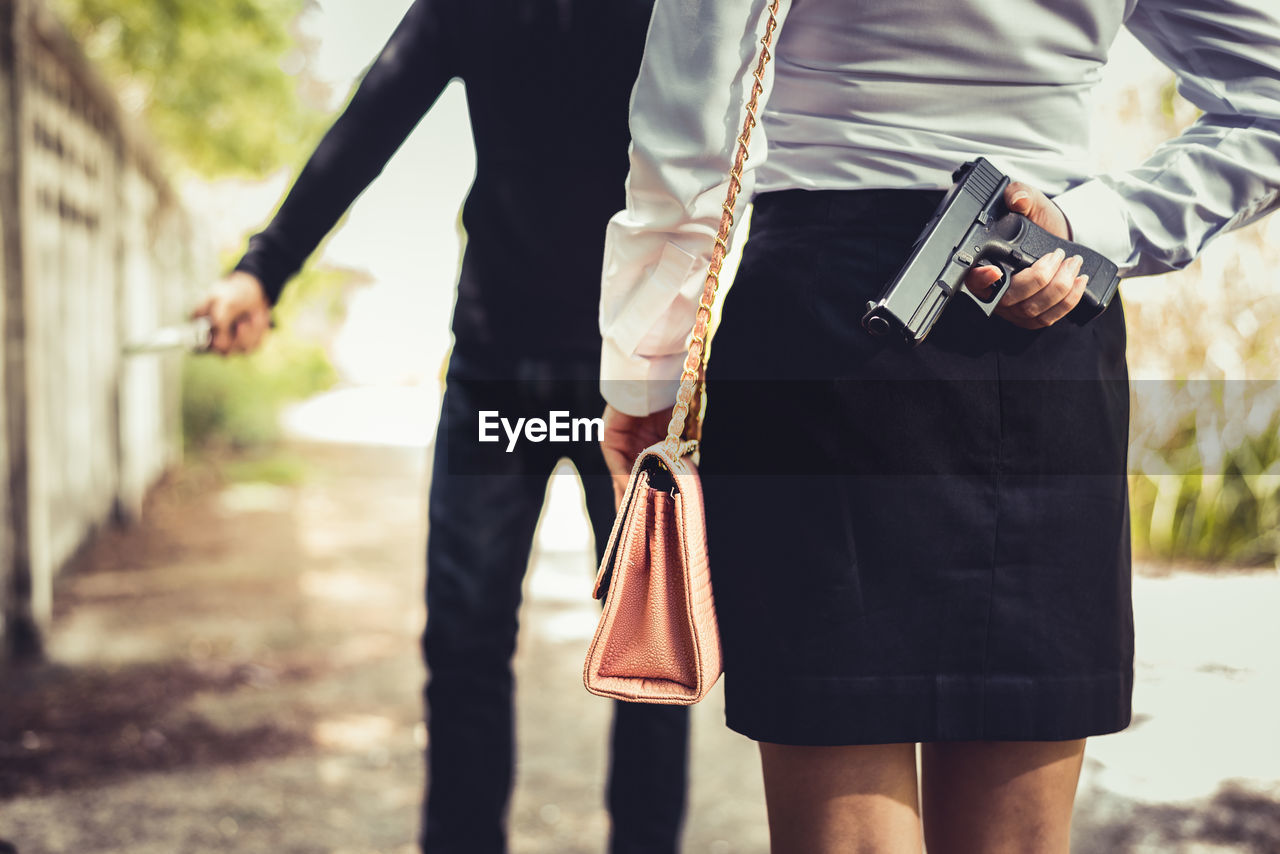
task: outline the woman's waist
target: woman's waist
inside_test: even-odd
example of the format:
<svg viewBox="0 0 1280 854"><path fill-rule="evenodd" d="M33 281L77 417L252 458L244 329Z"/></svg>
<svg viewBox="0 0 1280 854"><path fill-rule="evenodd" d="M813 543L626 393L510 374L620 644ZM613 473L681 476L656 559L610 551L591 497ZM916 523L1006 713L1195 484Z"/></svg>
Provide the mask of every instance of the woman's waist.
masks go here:
<svg viewBox="0 0 1280 854"><path fill-rule="evenodd" d="M984 111L957 114L934 103L915 114L882 115L863 110L845 110L842 114L767 112L762 121L769 152L755 174L758 193L789 189L945 189L951 185L951 174L965 162L982 156L1013 179L1024 181L1053 196L1090 178L1094 170L1087 143L1087 118L1074 109L1051 111L1052 121L1039 113L1001 113L996 105L987 105Z"/></svg>
<svg viewBox="0 0 1280 854"><path fill-rule="evenodd" d="M753 199L752 232L827 225L853 227L862 233L882 234L887 237L914 238L933 213L945 195L942 190L924 190L875 188L822 190L812 189L788 189L759 193Z"/></svg>

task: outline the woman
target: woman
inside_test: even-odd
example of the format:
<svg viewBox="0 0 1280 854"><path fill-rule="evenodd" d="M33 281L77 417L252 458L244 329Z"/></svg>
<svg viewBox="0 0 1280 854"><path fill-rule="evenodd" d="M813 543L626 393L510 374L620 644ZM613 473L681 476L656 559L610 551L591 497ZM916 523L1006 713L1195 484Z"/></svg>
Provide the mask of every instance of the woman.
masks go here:
<svg viewBox="0 0 1280 854"><path fill-rule="evenodd" d="M919 851L921 818L929 852L1065 852L1085 739L1129 724L1133 652L1125 466L1127 388L1123 310L1118 300L1092 321L1073 311L1085 286L1076 257L1050 253L1015 276L993 319L968 300L956 299L919 348L866 334L859 318L903 261L960 163L981 155L1015 178L1005 201L1043 227L1106 254L1128 276L1186 265L1210 237L1273 210L1280 191L1280 22L1260 0L1078 0L1071 4L966 0L916 2L801 0L784 4L742 195L756 193L752 233L721 322L707 376L709 403L701 450L709 545L724 650L727 724L760 742L774 852ZM763 3L658 0L632 105L633 149L627 208L612 219L607 238L601 309L607 457L619 483L639 449L662 438L706 266L766 12ZM1131 173L1089 178L1085 99L1122 24L1178 72L1182 92L1206 114ZM977 267L966 284L981 295L1000 277L992 267Z"/></svg>

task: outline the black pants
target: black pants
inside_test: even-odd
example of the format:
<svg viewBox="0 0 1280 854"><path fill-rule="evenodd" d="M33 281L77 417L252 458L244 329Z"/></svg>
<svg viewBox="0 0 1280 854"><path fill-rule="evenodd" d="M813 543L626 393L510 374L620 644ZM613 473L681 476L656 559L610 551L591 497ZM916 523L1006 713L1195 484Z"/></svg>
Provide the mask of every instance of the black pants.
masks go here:
<svg viewBox="0 0 1280 854"><path fill-rule="evenodd" d="M506 435L490 445L478 442L478 412L491 409L505 416L544 417L554 410L569 411L574 417L597 417L604 409L596 387L596 360L549 362L522 360L496 364L492 358L467 357L456 351L451 360L434 455L429 508L427 595L428 618L423 645L427 665L428 779L421 843L427 854L487 854L506 851L505 823L513 776L514 738L512 655L515 648L522 584L548 478L560 458L570 458L582 478L599 559L615 517L611 486L596 440L558 444L521 441L508 453ZM615 854L676 852L686 791L688 714L686 708L618 703L615 708L607 798L612 820L611 851ZM563 691L583 690L579 684L565 684Z"/></svg>

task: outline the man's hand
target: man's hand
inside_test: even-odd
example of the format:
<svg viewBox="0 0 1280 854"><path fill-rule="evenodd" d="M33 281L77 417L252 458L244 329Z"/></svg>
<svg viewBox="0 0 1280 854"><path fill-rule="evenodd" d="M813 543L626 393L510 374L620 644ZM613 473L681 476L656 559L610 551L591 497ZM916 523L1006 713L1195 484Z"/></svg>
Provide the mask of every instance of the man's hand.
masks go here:
<svg viewBox="0 0 1280 854"><path fill-rule="evenodd" d="M1047 327L1063 317L1079 303L1088 281L1088 276L1078 276L1083 260L1078 256L1067 257L1060 249L1039 259L1029 267L1013 275L1008 288L995 311L997 315L1023 328L1036 329ZM1024 215L1055 236L1071 240L1070 225L1059 208L1039 190L1019 182L1011 182L1005 190L1005 202L1011 211ZM997 267L985 265L973 268L966 276L965 285L978 297L987 297L1003 274Z"/></svg>
<svg viewBox="0 0 1280 854"><path fill-rule="evenodd" d="M260 281L254 275L241 271L234 271L214 286L199 307L192 313L192 317L207 317L211 326L210 350L222 354L251 352L259 346L270 326L270 308Z"/></svg>
<svg viewBox="0 0 1280 854"><path fill-rule="evenodd" d="M601 449L607 466L612 477L615 499L615 508L620 505L633 465L642 450L665 439L670 418L670 410L661 410L642 417L627 415L607 405L603 415L604 424L601 443Z"/></svg>

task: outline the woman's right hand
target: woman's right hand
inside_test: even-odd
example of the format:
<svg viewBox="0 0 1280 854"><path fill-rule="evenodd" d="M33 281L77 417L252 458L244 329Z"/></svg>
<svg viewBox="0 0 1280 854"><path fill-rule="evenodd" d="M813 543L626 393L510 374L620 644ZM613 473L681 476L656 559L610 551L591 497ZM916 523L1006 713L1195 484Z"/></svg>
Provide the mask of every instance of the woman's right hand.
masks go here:
<svg viewBox="0 0 1280 854"><path fill-rule="evenodd" d="M1023 328L1038 329L1050 326L1071 311L1082 299L1089 277L1079 275L1083 259L1079 256L1068 256L1058 250L1042 257L1010 278L1010 285L995 311L997 315ZM1028 217L1034 223L1057 237L1070 240L1072 236L1069 222L1054 202L1038 189L1019 182L1011 182L1005 190L1005 202L1010 210ZM973 268L966 276L965 285L976 295L985 299L1004 274L997 268L985 265Z"/></svg>
<svg viewBox="0 0 1280 854"><path fill-rule="evenodd" d="M210 321L210 350L222 354L252 352L260 345L270 326L270 307L263 286L257 277L243 271L234 271L214 286L201 304L192 314L192 318L205 317Z"/></svg>

